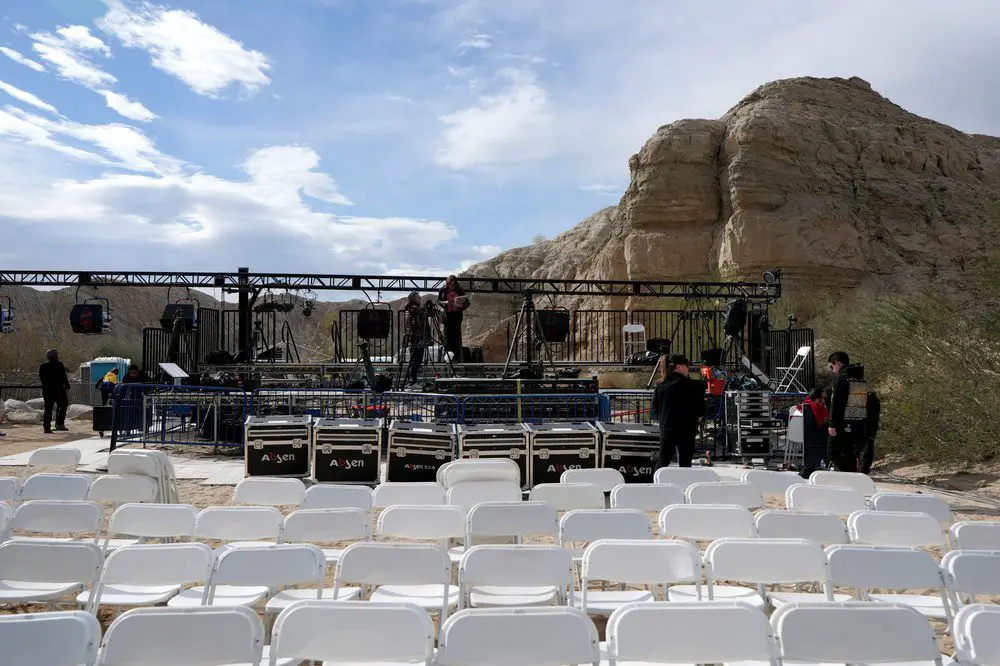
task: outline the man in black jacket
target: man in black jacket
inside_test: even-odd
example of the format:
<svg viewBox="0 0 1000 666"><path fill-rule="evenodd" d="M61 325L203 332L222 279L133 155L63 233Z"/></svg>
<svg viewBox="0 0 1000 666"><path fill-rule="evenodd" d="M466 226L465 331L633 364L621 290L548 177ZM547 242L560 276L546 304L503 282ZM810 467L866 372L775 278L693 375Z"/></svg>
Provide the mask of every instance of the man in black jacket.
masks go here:
<svg viewBox="0 0 1000 666"><path fill-rule="evenodd" d="M830 391L830 410L828 433L830 437L829 452L829 461L838 471L855 472L859 470L858 452L864 447L866 430L868 391L867 384L864 379L864 367L860 364L851 365L847 352L837 351L828 358L829 368L837 374Z"/></svg>
<svg viewBox="0 0 1000 666"><path fill-rule="evenodd" d="M675 354L661 360L661 380L654 390L651 403L651 411L657 418L660 431L660 449L656 467L667 467L676 450L679 467L691 467L694 454L699 421L705 414L705 392L702 384L691 379L689 375L690 362L683 355Z"/></svg>
<svg viewBox="0 0 1000 666"><path fill-rule="evenodd" d="M55 431L68 431L64 423L69 402L68 393L70 386L66 369L59 359L58 351L54 349L49 349L46 354L48 361L40 365L39 376L41 382L44 405L43 424L45 433L52 433L51 423L53 414L53 408L55 408Z"/></svg>

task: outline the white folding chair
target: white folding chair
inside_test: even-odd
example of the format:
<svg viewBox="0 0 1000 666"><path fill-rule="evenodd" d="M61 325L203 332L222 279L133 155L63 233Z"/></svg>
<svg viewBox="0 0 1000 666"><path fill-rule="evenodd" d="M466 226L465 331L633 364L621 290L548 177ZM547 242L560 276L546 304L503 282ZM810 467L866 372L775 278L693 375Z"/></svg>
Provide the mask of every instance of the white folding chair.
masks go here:
<svg viewBox="0 0 1000 666"><path fill-rule="evenodd" d="M797 391L803 393L807 392L805 387L799 379L798 376L803 370L805 364L811 352L811 346L803 346L798 349L789 366L775 368L779 371L783 373L777 384L776 392L781 393Z"/></svg>
<svg viewBox="0 0 1000 666"><path fill-rule="evenodd" d="M471 548L464 554L459 563L459 608L547 606L556 603L563 603L571 597L574 575L572 559L568 552L554 545L479 545Z"/></svg>
<svg viewBox="0 0 1000 666"><path fill-rule="evenodd" d="M46 602L51 604L71 594L77 593L85 586L92 586L100 575L104 555L100 548L92 543L50 541L8 541L0 545L0 604L15 603Z"/></svg>
<svg viewBox="0 0 1000 666"><path fill-rule="evenodd" d="M584 549L574 547L574 543L586 543L604 539L653 539L652 526L648 515L643 511L628 509L597 510L593 509L577 509L566 512L560 520L559 531L559 545L571 553L575 562L581 562Z"/></svg>
<svg viewBox="0 0 1000 666"><path fill-rule="evenodd" d="M390 539L430 540L444 546L453 539L463 539L465 534L466 511L457 506L411 505L393 505L381 512L376 527L376 534L379 538Z"/></svg>
<svg viewBox="0 0 1000 666"><path fill-rule="evenodd" d="M782 662L789 662L857 664L874 663L908 663L931 662L941 666L942 656L938 649L933 628L925 618L911 608L901 604L875 604L854 602L799 603L786 605L776 610L770 619L781 648Z"/></svg>
<svg viewBox="0 0 1000 666"><path fill-rule="evenodd" d="M86 500L91 482L90 477L80 474L35 473L24 481L19 494L18 499L22 501L37 500L48 500L81 501Z"/></svg>
<svg viewBox="0 0 1000 666"><path fill-rule="evenodd" d="M1000 550L1000 521L961 521L953 524L949 531L953 548L965 550Z"/></svg>
<svg viewBox="0 0 1000 666"><path fill-rule="evenodd" d="M279 541L284 517L276 507L242 506L225 506L223 507L209 507L198 513L195 526L195 538L223 541L227 547L245 547L263 545L270 545Z"/></svg>
<svg viewBox="0 0 1000 666"><path fill-rule="evenodd" d="M870 506L873 511L895 511L920 512L928 514L934 517L943 524L950 525L955 518L950 505L938 496L928 494L885 492L877 492L870 498Z"/></svg>
<svg viewBox="0 0 1000 666"><path fill-rule="evenodd" d="M784 497L789 487L803 482L803 478L797 472L791 472L767 470L745 470L741 476L741 481L755 486L761 494L770 495L778 495Z"/></svg>
<svg viewBox="0 0 1000 666"><path fill-rule="evenodd" d="M700 482L718 482L722 480L716 471L707 467L683 467L669 466L657 469L654 473L654 483L667 483L679 486L686 490L689 485Z"/></svg>
<svg viewBox="0 0 1000 666"><path fill-rule="evenodd" d="M103 543L104 552L109 552L121 547L138 543L143 539L174 539L182 541L189 541L194 538L197 510L193 505L178 504L129 503L118 507L111 516ZM124 535L133 538L111 538Z"/></svg>
<svg viewBox="0 0 1000 666"><path fill-rule="evenodd" d="M388 482L376 485L373 495L373 508L378 509L384 508L394 505L446 505L446 489L438 483L430 482Z"/></svg>
<svg viewBox="0 0 1000 666"><path fill-rule="evenodd" d="M818 470L811 473L808 483L812 485L823 486L832 486L852 489L867 498L873 496L877 491L874 481L867 475L857 472L847 472L823 470Z"/></svg>
<svg viewBox="0 0 1000 666"><path fill-rule="evenodd" d="M216 666L220 664L247 664L257 666L261 663L264 634L263 623L253 610L245 607L219 608L215 607L183 608L157 607L130 610L116 618L105 634L97 666L173 666L178 663L187 666Z"/></svg>
<svg viewBox="0 0 1000 666"><path fill-rule="evenodd" d="M686 501L684 488L676 485L664 483L639 483L637 484L620 484L611 491L610 503L612 509L634 509L642 511L659 513L663 508L675 504L684 504Z"/></svg>
<svg viewBox="0 0 1000 666"><path fill-rule="evenodd" d="M81 456L81 451L76 448L59 446L36 449L30 454L27 466L28 470L32 467L71 467L74 469L80 464Z"/></svg>
<svg viewBox="0 0 1000 666"><path fill-rule="evenodd" d="M758 536L762 538L788 538L807 539L823 546L849 543L849 537L846 525L843 519L833 513L779 510L766 510L755 514L755 523Z"/></svg>
<svg viewBox="0 0 1000 666"><path fill-rule="evenodd" d="M12 477L0 477L0 501L9 502L13 502L18 499L21 486L20 478Z"/></svg>
<svg viewBox="0 0 1000 666"><path fill-rule="evenodd" d="M954 609L964 605L977 603L976 595L1000 595L1000 551L987 551L957 550L946 553L941 563L941 568L944 573L946 587Z"/></svg>
<svg viewBox="0 0 1000 666"><path fill-rule="evenodd" d="M447 490L454 485L460 483L490 481L508 481L520 485L520 469L514 461L508 458L479 458L477 459L459 459L447 463L438 468L437 475L437 482Z"/></svg>
<svg viewBox="0 0 1000 666"><path fill-rule="evenodd" d="M306 491L304 483L300 479L292 478L279 478L251 477L241 480L236 486L233 497L233 504L240 505L267 506L298 506L302 503Z"/></svg>
<svg viewBox="0 0 1000 666"><path fill-rule="evenodd" d="M442 623L438 652L434 663L438 666L466 666L470 664L517 664L521 666L552 666L560 664L591 664L597 666L601 658L597 629L588 616L574 608L526 608L522 609L496 608L492 609L468 609L459 611Z"/></svg>
<svg viewBox="0 0 1000 666"><path fill-rule="evenodd" d="M688 486L685 494L688 503L694 505L734 505L743 506L749 509L755 509L764 505L763 496L756 486L745 482L698 482Z"/></svg>
<svg viewBox="0 0 1000 666"><path fill-rule="evenodd" d="M589 615L606 616L621 607L640 602L654 602L657 596L657 587L680 583L692 584L697 588L699 600L701 588L701 558L697 548L689 543L677 540L636 540L602 539L592 543L584 550L581 571L581 593L576 605ZM588 587L594 581L619 583L623 590L592 590ZM643 585L650 589L626 590L624 585Z"/></svg>
<svg viewBox="0 0 1000 666"><path fill-rule="evenodd" d="M1000 666L1000 606L992 604L970 604L957 612L954 622L954 641L958 663L973 666Z"/></svg>
<svg viewBox="0 0 1000 666"><path fill-rule="evenodd" d="M713 602L661 602L632 604L621 607L612 614L607 624L607 661L612 666L619 663L701 664L741 663L775 664L778 656L778 649L766 616L762 610L736 602L717 601Z"/></svg>
<svg viewBox="0 0 1000 666"><path fill-rule="evenodd" d="M422 608L406 604L372 604L368 602L340 601L335 602L304 600L291 604L278 615L272 631L267 663L276 666L283 660L323 662L329 664L423 664L431 666L434 650L435 629L430 617Z"/></svg>
<svg viewBox="0 0 1000 666"><path fill-rule="evenodd" d="M927 547L934 546L947 546L947 540L941 524L935 517L925 513L897 511L856 511L849 516L847 524L852 542L875 545Z"/></svg>
<svg viewBox="0 0 1000 666"><path fill-rule="evenodd" d="M147 503L154 502L158 495L158 487L156 482L153 478L143 475L101 475L94 480L89 489L87 499L97 502L104 502L116 504L133 503Z"/></svg>
<svg viewBox="0 0 1000 666"><path fill-rule="evenodd" d="M575 484L563 483L544 483L533 486L529 492L529 501L544 502L551 505L558 511L567 511L575 509L601 509L605 507L605 500L604 495L600 488L592 484L586 483Z"/></svg>
<svg viewBox="0 0 1000 666"><path fill-rule="evenodd" d="M848 516L856 511L867 510L867 505L864 495L855 488L808 484L796 484L788 488L785 497L786 507L793 511L828 512L840 516ZM841 471L836 474L846 474Z"/></svg>
<svg viewBox="0 0 1000 666"><path fill-rule="evenodd" d="M710 505L675 505L667 507L661 511L658 518L660 538L675 538L693 541L710 541L722 538L751 538L757 536L753 516L749 510L742 506Z"/></svg>
<svg viewBox="0 0 1000 666"><path fill-rule="evenodd" d="M0 542L6 541L9 537L8 533L13 517L13 510L10 505L4 501L0 501Z"/></svg>
<svg viewBox="0 0 1000 666"><path fill-rule="evenodd" d="M318 484L308 487L299 509L360 509L370 514L373 506L373 490L367 486L351 485Z"/></svg>
<svg viewBox="0 0 1000 666"><path fill-rule="evenodd" d="M301 509L294 511L285 517L282 529L282 543L311 543L316 545L349 541L367 541L371 539L371 521L369 513L359 508L339 508L335 509ZM334 565L344 548L323 547L322 551L327 563Z"/></svg>
<svg viewBox="0 0 1000 666"><path fill-rule="evenodd" d="M93 534L93 541L97 542L100 535L100 528L103 517L103 509L97 502L54 500L29 500L18 506L14 513L10 523L11 539L27 541L36 540L50 541L54 540L67 541L71 539ZM71 537L57 537L61 534L69 534ZM34 536L17 535L23 532Z"/></svg>
<svg viewBox="0 0 1000 666"><path fill-rule="evenodd" d="M96 617L83 611L65 611L36 613L0 615L0 643L3 647L3 661L12 666L93 666L96 660L101 638L101 627Z"/></svg>
<svg viewBox="0 0 1000 666"><path fill-rule="evenodd" d="M502 480L498 481L473 481L456 483L447 489L446 500L447 505L460 507L466 514L474 505L484 502L513 502L520 501L522 495L519 481Z"/></svg>
<svg viewBox="0 0 1000 666"><path fill-rule="evenodd" d="M642 324L631 323L623 325L622 332L623 362L627 362L629 356L639 353L640 354L646 352L646 327Z"/></svg>
<svg viewBox="0 0 1000 666"><path fill-rule="evenodd" d="M558 536L559 516L555 508L543 502L517 501L513 502L496 502L476 504L467 515L464 545L449 549L449 556L456 565L466 550L474 545L477 540L502 539L512 539L521 544L524 537L539 536Z"/></svg>
<svg viewBox="0 0 1000 666"><path fill-rule="evenodd" d="M560 477L560 483L566 484L581 483L588 483L596 486L604 493L609 493L617 486L626 482L620 470L604 467L602 468L578 469L572 469L564 471Z"/></svg>
<svg viewBox="0 0 1000 666"><path fill-rule="evenodd" d="M151 606L166 602L180 592L182 586L190 584L206 585L212 572L215 557L211 548L202 543L179 543L175 544L148 544L128 546L117 549L107 557L100 578L91 590L86 590L77 595L77 602L96 615L100 606L124 607Z"/></svg>

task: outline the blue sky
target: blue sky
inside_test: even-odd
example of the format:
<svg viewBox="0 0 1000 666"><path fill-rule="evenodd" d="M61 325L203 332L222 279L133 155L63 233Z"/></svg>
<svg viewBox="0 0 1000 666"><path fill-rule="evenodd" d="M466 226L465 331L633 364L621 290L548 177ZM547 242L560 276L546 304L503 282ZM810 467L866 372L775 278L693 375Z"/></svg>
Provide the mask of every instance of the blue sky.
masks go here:
<svg viewBox="0 0 1000 666"><path fill-rule="evenodd" d="M1000 2L982 0L945 3L917 0L783 2L629 0L193 0L5 0L0 15L0 263L10 269L231 269L244 264L261 271L440 273L458 269L541 235L553 237L603 206L614 204L628 183L627 159L658 126L683 117L718 117L761 83L788 76L861 76L899 105L967 131L1000 134L999 50L995 48Z"/></svg>

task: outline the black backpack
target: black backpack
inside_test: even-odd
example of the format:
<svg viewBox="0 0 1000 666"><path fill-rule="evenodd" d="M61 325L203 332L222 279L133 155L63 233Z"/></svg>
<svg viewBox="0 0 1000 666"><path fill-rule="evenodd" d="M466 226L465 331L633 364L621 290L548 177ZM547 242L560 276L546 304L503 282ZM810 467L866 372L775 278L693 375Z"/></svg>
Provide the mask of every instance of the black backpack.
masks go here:
<svg viewBox="0 0 1000 666"><path fill-rule="evenodd" d="M875 439L879 428L880 416L881 402L877 394L873 391L869 391L867 396L865 433L868 439Z"/></svg>

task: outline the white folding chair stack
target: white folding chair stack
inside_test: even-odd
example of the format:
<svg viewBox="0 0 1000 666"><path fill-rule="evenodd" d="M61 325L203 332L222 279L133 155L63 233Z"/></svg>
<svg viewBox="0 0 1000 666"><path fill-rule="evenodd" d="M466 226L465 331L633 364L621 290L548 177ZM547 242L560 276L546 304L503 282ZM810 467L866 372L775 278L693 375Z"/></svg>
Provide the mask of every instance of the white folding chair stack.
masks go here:
<svg viewBox="0 0 1000 666"><path fill-rule="evenodd" d="M755 509L763 506L764 500L761 492L752 484L745 482L697 482L688 486L685 493L688 504L737 505L750 509Z"/></svg>
<svg viewBox="0 0 1000 666"><path fill-rule="evenodd" d="M18 497L19 501L43 500L84 501L87 497L91 482L91 478L85 475L77 474L37 473L27 478L20 489Z"/></svg>
<svg viewBox="0 0 1000 666"><path fill-rule="evenodd" d="M954 622L954 641L958 663L971 666L1000 666L1000 607L993 604L973 604L963 608L956 614Z"/></svg>
<svg viewBox="0 0 1000 666"><path fill-rule="evenodd" d="M153 479L158 488L156 498L152 501L165 504L180 503L174 466L165 452L146 449L121 449L113 452L109 455L107 463L107 472L111 475L142 475Z"/></svg>
<svg viewBox="0 0 1000 666"><path fill-rule="evenodd" d="M449 555L454 563L458 562L466 550L480 541L499 539L512 539L520 545L525 537L550 536L554 537L558 536L559 516L555 508L543 502L523 501L495 502L478 504L472 508L467 517L464 542L463 546L456 547L449 549Z"/></svg>
<svg viewBox="0 0 1000 666"><path fill-rule="evenodd" d="M371 519L369 513L359 508L336 508L334 509L301 509L294 511L284 518L281 534L283 543L310 543L321 546L327 563L335 564L343 550L342 548L322 547L322 544L330 544L346 541L369 541L371 537Z"/></svg>
<svg viewBox="0 0 1000 666"><path fill-rule="evenodd" d="M308 510L317 509L359 509L369 514L372 512L373 502L373 490L367 486L352 485L317 484L306 489L300 508Z"/></svg>
<svg viewBox="0 0 1000 666"><path fill-rule="evenodd" d="M154 502L158 495L159 489L155 480L149 476L141 475L109 475L101 475L95 479L89 489L87 499L92 501L116 504L135 503L147 503Z"/></svg>
<svg viewBox="0 0 1000 666"><path fill-rule="evenodd" d="M480 545L471 547L463 556L459 564L459 608L546 606L565 603L572 593L574 575L572 558L565 550L553 545Z"/></svg>
<svg viewBox="0 0 1000 666"><path fill-rule="evenodd" d="M143 539L167 539L183 541L191 541L194 537L198 511L194 506L183 504L156 504L130 503L119 506L111 516L103 543L104 552L109 552L121 547L138 543ZM133 538L111 538L123 535Z"/></svg>
<svg viewBox="0 0 1000 666"><path fill-rule="evenodd" d="M677 485L685 489L690 485L694 483L705 482L718 482L722 480L716 471L707 467L689 467L685 468L679 467L670 466L657 469L654 473L654 483L667 483Z"/></svg>
<svg viewBox="0 0 1000 666"><path fill-rule="evenodd" d="M954 549L975 550L1000 550L1000 521L961 521L953 524L949 530L952 544Z"/></svg>
<svg viewBox="0 0 1000 666"><path fill-rule="evenodd" d="M646 484L622 484L615 487L611 492L611 509L634 509L642 511L659 513L663 508L675 504L684 504L686 501L684 488L677 485L665 483L650 483Z"/></svg>
<svg viewBox="0 0 1000 666"><path fill-rule="evenodd" d="M958 550L946 553L941 563L949 596L954 609L977 602L976 595L1000 595L1000 551L970 550Z"/></svg>
<svg viewBox="0 0 1000 666"><path fill-rule="evenodd" d="M850 543L846 522L834 513L820 512L773 510L765 510L756 514L754 518L758 537L764 538L804 538L824 546L829 545Z"/></svg>
<svg viewBox="0 0 1000 666"><path fill-rule="evenodd" d="M785 497L786 507L793 511L828 512L840 516L848 516L856 511L862 511L868 509L864 494L850 487L810 484L794 484L787 491ZM835 474L847 474L842 471Z"/></svg>
<svg viewBox="0 0 1000 666"><path fill-rule="evenodd" d="M300 479L288 478L249 477L242 480L235 487L232 504L239 505L266 506L298 506L302 503L306 490L304 483Z"/></svg>
<svg viewBox="0 0 1000 666"><path fill-rule="evenodd" d="M876 494L877 490L874 482L868 475L857 472L848 472L821 470L813 471L809 478L809 484L813 485L849 488L854 490L867 498Z"/></svg>
<svg viewBox="0 0 1000 666"><path fill-rule="evenodd" d="M890 511L856 511L849 516L847 523L852 542L875 545L914 547L947 547L947 539L940 522L929 514L918 512Z"/></svg>
<svg viewBox="0 0 1000 666"><path fill-rule="evenodd" d="M373 509L380 509L396 505L446 505L446 489L438 483L430 482L388 482L376 485L373 495Z"/></svg>
<svg viewBox="0 0 1000 666"><path fill-rule="evenodd" d="M93 543L46 541L8 541L0 545L0 604L39 602L53 603L94 584L100 575L103 559L103 551Z"/></svg>
<svg viewBox="0 0 1000 666"><path fill-rule="evenodd" d="M619 608L634 603L656 601L658 586L684 583L693 585L697 591L696 598L701 599L701 559L697 548L689 543L677 540L625 540L603 539L591 543L584 551L581 572L581 593L576 605L589 615L607 616ZM635 590L590 590L590 582L617 583L621 585L644 585L651 589Z"/></svg>
<svg viewBox="0 0 1000 666"><path fill-rule="evenodd" d="M100 535L100 528L103 518L103 508L95 502L56 500L29 500L18 506L10 522L11 540L30 541L35 540L50 541L55 540L64 541L85 537L97 543ZM18 535L23 532L33 536ZM58 536L69 533L70 537Z"/></svg>
<svg viewBox="0 0 1000 666"><path fill-rule="evenodd" d="M741 476L741 481L755 486L762 495L777 495L784 497L790 486L803 483L803 479L797 472L763 470L745 470Z"/></svg>
<svg viewBox="0 0 1000 666"><path fill-rule="evenodd" d="M92 666L96 661L101 638L101 627L95 615L82 611L64 611L60 612L33 613L12 615L0 615L0 643L3 647L3 662L12 666Z"/></svg>
<svg viewBox="0 0 1000 666"><path fill-rule="evenodd" d="M588 483L544 483L533 486L529 492L529 501L544 502L551 505L559 512L577 509L601 509L605 507L605 501L604 494L599 487Z"/></svg>
<svg viewBox="0 0 1000 666"><path fill-rule="evenodd" d="M250 547L262 545L272 545L278 542L284 518L280 511L274 507L246 506L208 507L197 514L195 528L195 537L199 539L223 541L226 547Z"/></svg>

